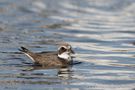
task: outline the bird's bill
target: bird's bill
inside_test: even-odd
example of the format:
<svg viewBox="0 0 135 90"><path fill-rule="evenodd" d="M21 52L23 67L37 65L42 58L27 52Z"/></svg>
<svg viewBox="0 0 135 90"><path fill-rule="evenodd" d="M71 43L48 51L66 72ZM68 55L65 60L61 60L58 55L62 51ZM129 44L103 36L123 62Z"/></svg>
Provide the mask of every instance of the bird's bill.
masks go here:
<svg viewBox="0 0 135 90"><path fill-rule="evenodd" d="M76 53L71 49L71 53L74 54Z"/></svg>

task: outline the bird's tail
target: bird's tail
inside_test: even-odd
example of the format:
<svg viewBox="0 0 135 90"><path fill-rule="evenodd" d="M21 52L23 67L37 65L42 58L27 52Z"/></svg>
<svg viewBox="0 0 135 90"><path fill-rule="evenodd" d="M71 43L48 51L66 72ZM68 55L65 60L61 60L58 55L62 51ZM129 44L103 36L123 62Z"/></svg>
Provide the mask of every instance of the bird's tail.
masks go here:
<svg viewBox="0 0 135 90"><path fill-rule="evenodd" d="M26 53L30 52L27 48L23 47L20 47L18 50L24 53Z"/></svg>

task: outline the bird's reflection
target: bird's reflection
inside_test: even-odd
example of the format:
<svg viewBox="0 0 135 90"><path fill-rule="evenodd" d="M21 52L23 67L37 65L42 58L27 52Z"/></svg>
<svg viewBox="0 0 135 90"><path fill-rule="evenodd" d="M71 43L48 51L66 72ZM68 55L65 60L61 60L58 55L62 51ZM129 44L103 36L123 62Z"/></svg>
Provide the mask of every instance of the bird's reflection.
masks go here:
<svg viewBox="0 0 135 90"><path fill-rule="evenodd" d="M57 71L55 75L56 75L62 79L68 79L72 78L73 70L72 69L73 65L80 64L82 63L80 62L76 61L74 62L70 65L61 67L57 67L47 66L43 66L35 64L33 64L27 63L27 66L29 64L30 67L22 71L29 71L42 70L56 70ZM40 74L41 76L41 73Z"/></svg>

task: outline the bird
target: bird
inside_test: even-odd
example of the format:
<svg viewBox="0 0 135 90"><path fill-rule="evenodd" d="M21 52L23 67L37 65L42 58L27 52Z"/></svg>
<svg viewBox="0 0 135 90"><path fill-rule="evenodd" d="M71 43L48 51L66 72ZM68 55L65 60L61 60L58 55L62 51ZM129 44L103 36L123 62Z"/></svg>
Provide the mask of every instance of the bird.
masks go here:
<svg viewBox="0 0 135 90"><path fill-rule="evenodd" d="M35 53L37 52L32 52L32 51L24 47L23 46L19 48L19 52L20 51L30 58L34 63L34 64L43 66L48 67L66 67L72 64L73 60L73 59L72 55L75 54L75 53L70 44L66 43L65 43L63 44L62 44L59 46L57 51L49 51L39 52Z"/></svg>

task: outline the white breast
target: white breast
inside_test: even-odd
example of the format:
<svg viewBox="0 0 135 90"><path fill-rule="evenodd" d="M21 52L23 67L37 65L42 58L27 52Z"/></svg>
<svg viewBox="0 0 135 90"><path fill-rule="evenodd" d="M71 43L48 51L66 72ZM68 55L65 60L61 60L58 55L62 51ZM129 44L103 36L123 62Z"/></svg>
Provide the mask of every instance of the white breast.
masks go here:
<svg viewBox="0 0 135 90"><path fill-rule="evenodd" d="M69 60L71 60L71 56L66 52L65 52L61 54L58 54L58 57L64 59L71 61Z"/></svg>

